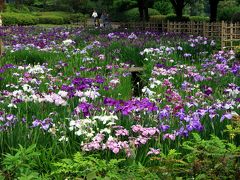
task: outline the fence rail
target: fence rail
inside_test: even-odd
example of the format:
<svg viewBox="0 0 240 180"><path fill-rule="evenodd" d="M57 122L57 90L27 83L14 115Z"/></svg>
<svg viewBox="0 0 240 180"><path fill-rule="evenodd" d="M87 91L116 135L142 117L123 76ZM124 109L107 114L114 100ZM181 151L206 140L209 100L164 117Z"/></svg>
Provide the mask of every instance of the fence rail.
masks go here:
<svg viewBox="0 0 240 180"><path fill-rule="evenodd" d="M159 22L149 22L147 23L141 22L120 23L120 28L125 28L139 30L148 30L165 32L184 33L194 35L198 35L203 36L209 38L221 39L221 47L224 48L228 48L232 49L236 46L240 46L240 24L238 23L215 22L214 23L200 22L176 22L163 21Z"/></svg>

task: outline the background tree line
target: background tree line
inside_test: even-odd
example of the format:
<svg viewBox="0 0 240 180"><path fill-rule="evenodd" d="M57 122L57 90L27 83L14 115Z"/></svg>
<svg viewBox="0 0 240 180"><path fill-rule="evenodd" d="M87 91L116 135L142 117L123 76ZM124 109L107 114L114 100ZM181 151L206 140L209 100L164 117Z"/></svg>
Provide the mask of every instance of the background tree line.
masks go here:
<svg viewBox="0 0 240 180"><path fill-rule="evenodd" d="M223 7L227 13L223 14L223 16L227 16L231 15L231 11L234 12L238 11L240 6L240 0L5 0L5 4L6 3L13 3L17 5L25 5L30 6L44 10L57 10L75 12L81 12L86 14L90 14L94 7L98 9L98 10L105 9L112 13L117 12L117 16L125 11L133 8L137 8L139 13L139 19L149 21L149 8L152 8L156 10L161 14L164 15L173 13L176 14L177 19L182 19L184 14L192 15L197 16L209 16L211 22L217 21L217 15L220 10L221 12ZM4 0L0 0L0 3L4 1Z"/></svg>

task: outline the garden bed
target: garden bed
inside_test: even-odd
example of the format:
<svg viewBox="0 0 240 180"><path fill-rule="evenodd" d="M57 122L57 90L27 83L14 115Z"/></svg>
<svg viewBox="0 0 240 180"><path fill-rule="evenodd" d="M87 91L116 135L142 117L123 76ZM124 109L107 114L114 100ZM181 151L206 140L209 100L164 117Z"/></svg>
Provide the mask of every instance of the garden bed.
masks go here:
<svg viewBox="0 0 240 180"><path fill-rule="evenodd" d="M3 154L0 158L0 174L8 178L27 177L49 179L81 178L86 179L104 178L115 179L157 179L168 178L233 179L239 177L239 133L240 125L239 117L240 65L233 51L217 51L215 41L207 38L173 33L115 31L74 28L8 27L8 31L1 31L5 47L5 53L0 62L0 150ZM137 79L132 77L135 72L141 72L136 75Z"/></svg>

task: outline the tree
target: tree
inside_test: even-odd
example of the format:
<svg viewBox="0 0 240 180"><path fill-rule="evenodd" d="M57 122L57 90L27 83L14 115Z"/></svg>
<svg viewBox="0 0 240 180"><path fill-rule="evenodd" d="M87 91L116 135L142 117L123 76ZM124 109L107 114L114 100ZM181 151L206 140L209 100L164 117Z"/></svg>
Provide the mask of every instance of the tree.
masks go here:
<svg viewBox="0 0 240 180"><path fill-rule="evenodd" d="M171 3L173 7L177 17L180 19L181 19L183 15L183 11L184 7L188 4L194 3L196 0L170 0Z"/></svg>
<svg viewBox="0 0 240 180"><path fill-rule="evenodd" d="M0 12L2 12L4 7L4 0L0 0Z"/></svg>
<svg viewBox="0 0 240 180"><path fill-rule="evenodd" d="M210 10L210 22L215 22L217 19L217 10L218 4L220 0L209 0Z"/></svg>
<svg viewBox="0 0 240 180"><path fill-rule="evenodd" d="M144 21L148 21L149 19L148 8L152 6L153 6L154 2L154 0L137 0L138 7L140 16L140 20L142 21L146 20Z"/></svg>

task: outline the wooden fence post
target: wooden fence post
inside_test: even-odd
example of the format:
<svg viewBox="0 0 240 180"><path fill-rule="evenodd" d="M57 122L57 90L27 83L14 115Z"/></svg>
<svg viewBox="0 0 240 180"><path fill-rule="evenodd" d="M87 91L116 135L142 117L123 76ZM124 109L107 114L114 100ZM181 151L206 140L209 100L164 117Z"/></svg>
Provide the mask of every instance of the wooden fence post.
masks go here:
<svg viewBox="0 0 240 180"><path fill-rule="evenodd" d="M221 48L222 50L224 46L225 48L225 25L224 21L222 21L221 26Z"/></svg>
<svg viewBox="0 0 240 180"><path fill-rule="evenodd" d="M167 24L167 32L169 32L170 28L170 23L168 19Z"/></svg>
<svg viewBox="0 0 240 180"><path fill-rule="evenodd" d="M0 39L0 58L3 54L3 42L1 36ZM0 28L1 28L3 24L2 23L2 18L0 14Z"/></svg>
<svg viewBox="0 0 240 180"><path fill-rule="evenodd" d="M233 46L233 23L231 21L230 26L230 47L232 50Z"/></svg>
<svg viewBox="0 0 240 180"><path fill-rule="evenodd" d="M206 22L204 20L203 25L203 37L206 37Z"/></svg>

